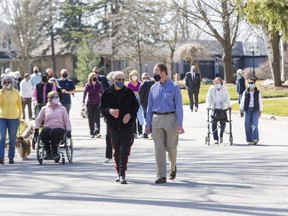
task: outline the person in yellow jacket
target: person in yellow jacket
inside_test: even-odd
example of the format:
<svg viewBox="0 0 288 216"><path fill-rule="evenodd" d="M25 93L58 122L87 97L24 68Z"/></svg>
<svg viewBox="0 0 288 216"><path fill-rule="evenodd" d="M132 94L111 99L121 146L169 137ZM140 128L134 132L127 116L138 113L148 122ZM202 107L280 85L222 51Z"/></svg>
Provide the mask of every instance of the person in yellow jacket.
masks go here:
<svg viewBox="0 0 288 216"><path fill-rule="evenodd" d="M21 120L21 111L22 111L20 94L19 91L13 88L13 79L10 75L5 75L2 79L2 87L3 87L0 91L0 164L4 164L5 150L6 136L6 132L8 128L9 142L9 153L8 151L9 164L14 164L15 146L16 139L19 123Z"/></svg>

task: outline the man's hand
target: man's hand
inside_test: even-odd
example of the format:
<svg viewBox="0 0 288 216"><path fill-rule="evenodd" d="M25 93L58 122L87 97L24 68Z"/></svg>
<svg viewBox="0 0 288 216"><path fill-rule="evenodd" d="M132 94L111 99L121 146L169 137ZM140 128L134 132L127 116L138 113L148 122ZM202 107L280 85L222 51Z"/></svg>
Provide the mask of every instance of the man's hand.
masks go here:
<svg viewBox="0 0 288 216"><path fill-rule="evenodd" d="M178 133L180 134L184 134L185 132L183 127L179 126L178 127Z"/></svg>
<svg viewBox="0 0 288 216"><path fill-rule="evenodd" d="M124 124L128 123L131 118L131 116L128 112L123 118L123 122Z"/></svg>
<svg viewBox="0 0 288 216"><path fill-rule="evenodd" d="M240 110L240 117L242 118L244 116L244 112Z"/></svg>
<svg viewBox="0 0 288 216"><path fill-rule="evenodd" d="M114 118L118 118L119 116L119 109L109 109L109 110L110 116L111 114Z"/></svg>
<svg viewBox="0 0 288 216"><path fill-rule="evenodd" d="M67 131L67 138L71 138L71 131Z"/></svg>

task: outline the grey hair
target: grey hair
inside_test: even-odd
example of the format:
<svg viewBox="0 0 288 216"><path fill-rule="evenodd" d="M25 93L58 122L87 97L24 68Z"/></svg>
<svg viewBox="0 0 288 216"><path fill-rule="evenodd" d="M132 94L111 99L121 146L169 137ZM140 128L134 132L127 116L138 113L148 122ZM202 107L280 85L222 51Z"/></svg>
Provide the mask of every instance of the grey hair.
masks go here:
<svg viewBox="0 0 288 216"><path fill-rule="evenodd" d="M14 79L9 75L5 74L2 79L1 84L3 87L4 81L10 81L13 87L13 85Z"/></svg>
<svg viewBox="0 0 288 216"><path fill-rule="evenodd" d="M120 75L122 75L124 78L124 73L121 71L117 71L113 72L113 73L111 78L114 80L116 80L114 79Z"/></svg>

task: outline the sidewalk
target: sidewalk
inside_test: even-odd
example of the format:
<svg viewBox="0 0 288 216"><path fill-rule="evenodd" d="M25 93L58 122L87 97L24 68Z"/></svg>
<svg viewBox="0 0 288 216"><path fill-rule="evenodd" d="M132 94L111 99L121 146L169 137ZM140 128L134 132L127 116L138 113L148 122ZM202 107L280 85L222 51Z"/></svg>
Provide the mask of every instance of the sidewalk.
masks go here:
<svg viewBox="0 0 288 216"><path fill-rule="evenodd" d="M22 161L18 158L14 159L16 164L0 166L1 177L0 182L1 193L0 194L1 214L6 215L94 215L116 215L135 216L146 215L185 216L195 215L199 216L248 215L274 216L287 215L288 209L288 193L287 189L288 175L288 140L281 138L287 133L288 123L283 121L260 120L260 146L248 146L245 141L244 132L244 121L236 114L232 114L234 145L229 147L228 136L224 136L224 144L219 146L205 146L205 137L207 132L206 111L204 106L200 105L198 113L190 112L188 106L184 106L184 128L186 133L180 136L180 140L178 148L177 175L176 179L165 184L159 185L154 184L156 177L153 140L139 139L135 140L129 159L127 174L128 185L122 185L115 182L116 175L114 163L105 164L105 125L102 120L101 131L102 137L98 139L90 139L87 120L80 117L81 103L81 93L77 93L73 99L73 106L70 114L73 128L72 134L75 153L74 163L62 165L44 161L43 166L39 165L36 159L35 150L30 156L30 160Z"/></svg>

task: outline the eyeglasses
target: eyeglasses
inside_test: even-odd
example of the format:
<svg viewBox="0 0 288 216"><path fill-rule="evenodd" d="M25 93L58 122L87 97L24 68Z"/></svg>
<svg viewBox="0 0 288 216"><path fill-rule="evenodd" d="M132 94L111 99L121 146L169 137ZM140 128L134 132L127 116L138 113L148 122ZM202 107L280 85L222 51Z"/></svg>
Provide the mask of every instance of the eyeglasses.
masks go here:
<svg viewBox="0 0 288 216"><path fill-rule="evenodd" d="M48 81L55 82L57 80L51 79Z"/></svg>
<svg viewBox="0 0 288 216"><path fill-rule="evenodd" d="M53 99L58 99L60 97L56 96L52 96Z"/></svg>
<svg viewBox="0 0 288 216"><path fill-rule="evenodd" d="M4 81L3 84L10 84L12 82L10 81Z"/></svg>
<svg viewBox="0 0 288 216"><path fill-rule="evenodd" d="M254 82L248 82L248 84L254 84Z"/></svg>
<svg viewBox="0 0 288 216"><path fill-rule="evenodd" d="M125 79L116 79L116 81L125 81Z"/></svg>

